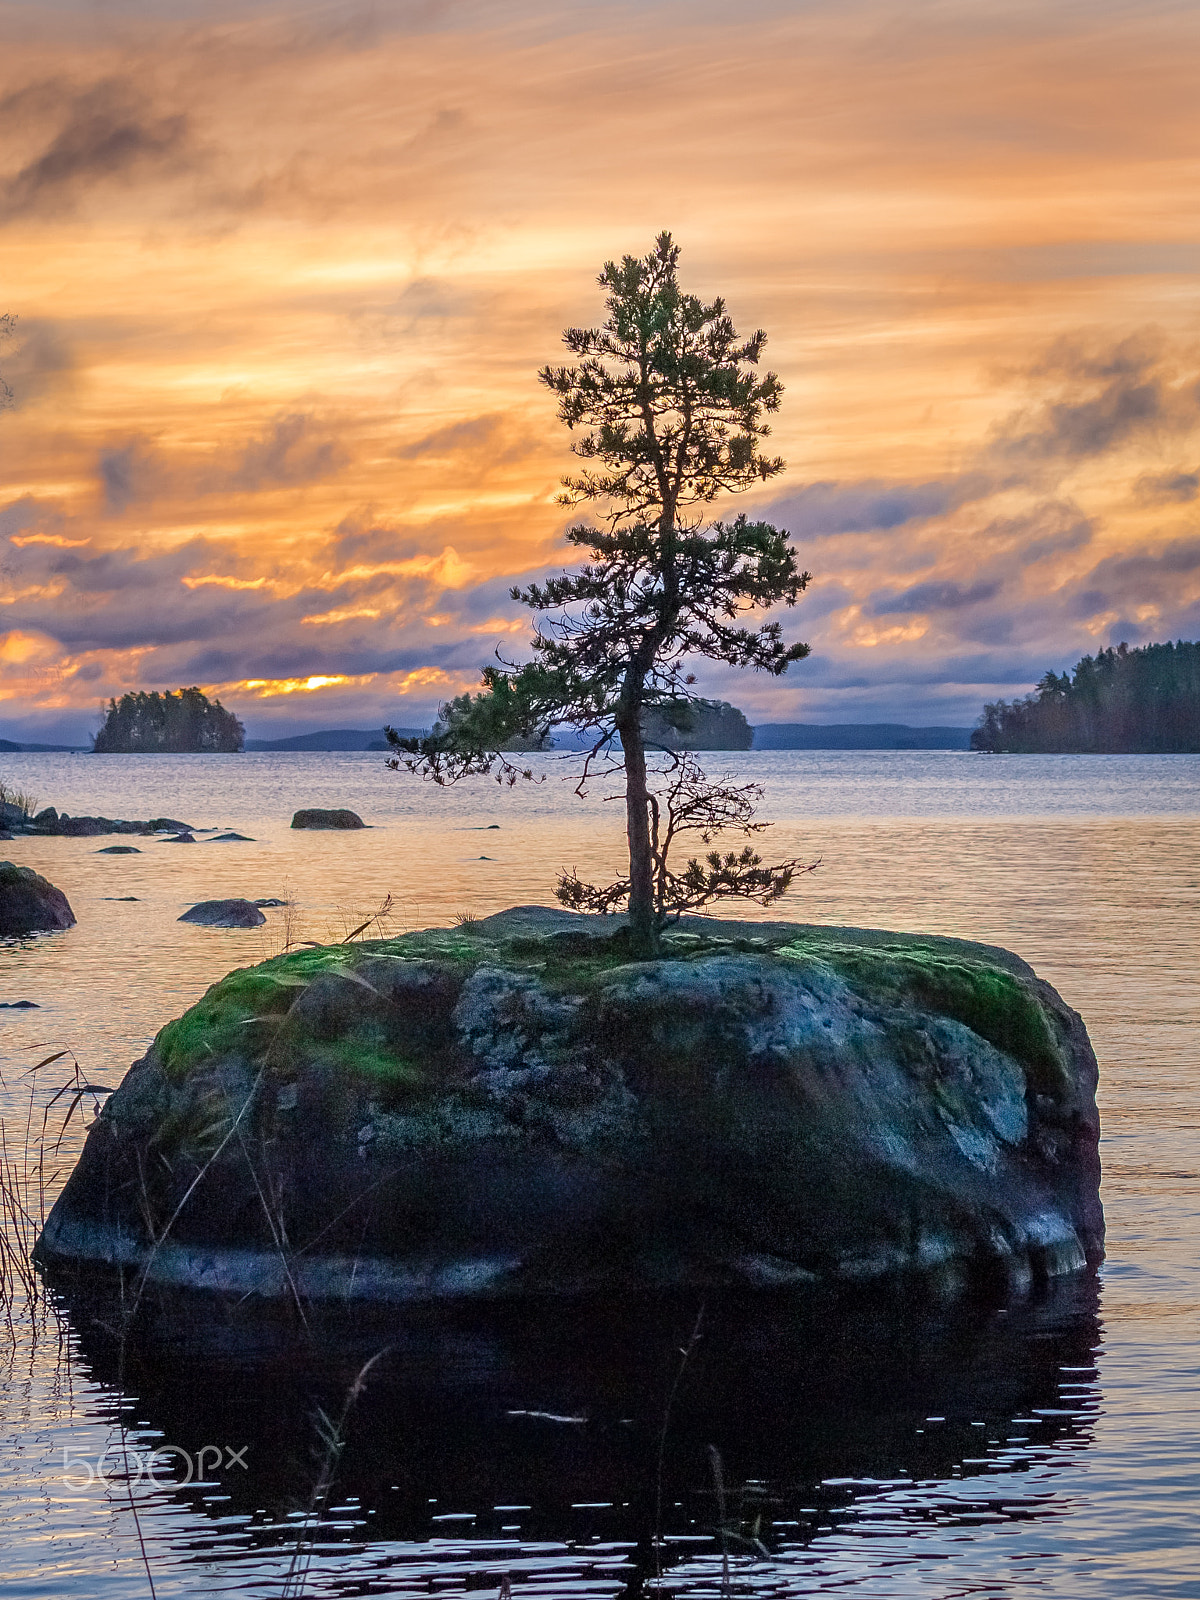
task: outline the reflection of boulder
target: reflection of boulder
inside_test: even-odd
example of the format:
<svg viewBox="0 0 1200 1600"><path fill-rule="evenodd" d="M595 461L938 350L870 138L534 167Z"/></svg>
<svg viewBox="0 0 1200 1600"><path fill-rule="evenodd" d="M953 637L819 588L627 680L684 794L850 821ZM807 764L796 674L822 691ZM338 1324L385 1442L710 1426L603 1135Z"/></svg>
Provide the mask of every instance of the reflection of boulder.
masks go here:
<svg viewBox="0 0 1200 1600"><path fill-rule="evenodd" d="M608 1292L690 1285L859 1281L928 1269L947 1275L996 1274L1015 1284L1076 1271L1102 1254L1095 1059L1079 1018L1016 956L963 941L773 923L691 922L669 939L663 960L630 963L611 921L525 907L459 930L432 930L374 943L303 950L229 975L159 1037L106 1105L41 1238L40 1257L148 1264L153 1279L247 1292L389 1299ZM177 1214L170 1236L152 1247L149 1234ZM265 1216L259 1186L278 1208Z"/></svg>
<svg viewBox="0 0 1200 1600"><path fill-rule="evenodd" d="M345 1453L338 1460L337 1500L358 1503L365 1537L387 1542L381 1586L427 1592L438 1560L461 1594L464 1546L431 1518L444 1511L473 1514L471 1570L511 1570L518 1555L502 1524L520 1524L522 1537L562 1542L524 1552L526 1567L552 1560L560 1594L577 1544L581 1578L596 1556L587 1534L641 1548L652 1577L654 1533L685 1534L688 1542L661 1551L664 1564L721 1552L699 1542L715 1521L708 1445L717 1442L733 1482L759 1481L742 1534L760 1531L765 1543L832 1536L853 1545L843 1519L860 1497L868 1515L890 1479L903 1500L881 1532L894 1555L904 1520L924 1549L941 1517L1036 1518L1044 1533L1054 1509L1054 1458L1085 1465L1099 1330L1094 1279L1073 1279L1007 1308L880 1289L843 1288L767 1295L722 1291L462 1307L307 1307L304 1332L276 1306L150 1286L133 1336L121 1345L111 1303L58 1276L89 1380L137 1395L137 1418L157 1434L130 1436L137 1451L168 1441L192 1458L215 1441L245 1451L242 1464L194 1475L222 1481L174 1487L203 1535L207 1520L268 1508L283 1527L253 1529L257 1549L295 1538L282 1513L309 1503L318 1452L315 1413L339 1417L361 1365L383 1350L348 1418ZM682 1595L717 1592L710 1565L703 1581L671 1590ZM687 1347L691 1350L664 1431L664 1409ZM661 1473L667 1492L657 1529L654 1485ZM1030 1459L1009 1436L1032 1443L1040 1471L1029 1476ZM165 1493L187 1469L160 1473ZM757 1580L778 1577L754 1554ZM367 1560L353 1574L367 1589Z"/></svg>
<svg viewBox="0 0 1200 1600"><path fill-rule="evenodd" d="M0 861L0 936L17 936L40 931L55 931L75 926L76 919L64 893L30 868Z"/></svg>
<svg viewBox="0 0 1200 1600"><path fill-rule="evenodd" d="M265 923L266 919L254 903L244 899L226 899L198 903L176 920L210 927L229 928L246 928L259 926Z"/></svg>
<svg viewBox="0 0 1200 1600"><path fill-rule="evenodd" d="M294 814L291 825L292 829L325 829L344 830L365 828L365 824L357 814L347 809L333 809L307 808L299 810Z"/></svg>

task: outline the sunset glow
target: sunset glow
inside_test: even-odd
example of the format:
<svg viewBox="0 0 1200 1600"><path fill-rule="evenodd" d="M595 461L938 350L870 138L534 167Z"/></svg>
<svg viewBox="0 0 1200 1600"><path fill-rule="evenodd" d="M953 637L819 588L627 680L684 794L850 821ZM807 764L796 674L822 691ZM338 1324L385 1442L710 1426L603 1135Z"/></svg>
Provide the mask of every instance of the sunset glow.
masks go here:
<svg viewBox="0 0 1200 1600"><path fill-rule="evenodd" d="M984 700L1016 693L1099 645L1200 634L1200 300L1194 59L1200 22L1194 7L820 4L804 7L466 5L6 6L0 87L7 116L0 185L0 310L19 319L0 361L16 402L0 420L0 736L83 737L108 695L197 683L243 717L252 733L430 720L440 699L471 685L498 645L519 656L530 617L507 593L565 559L556 484L572 457L536 368L561 357L560 330L603 316L594 278L606 256L643 252L663 227L681 242L684 285L725 297L741 331L763 327L786 393L773 440L790 469L754 507L792 531L815 582L784 628L814 653L779 682L705 671L701 691L736 700L753 720L973 722Z"/></svg>

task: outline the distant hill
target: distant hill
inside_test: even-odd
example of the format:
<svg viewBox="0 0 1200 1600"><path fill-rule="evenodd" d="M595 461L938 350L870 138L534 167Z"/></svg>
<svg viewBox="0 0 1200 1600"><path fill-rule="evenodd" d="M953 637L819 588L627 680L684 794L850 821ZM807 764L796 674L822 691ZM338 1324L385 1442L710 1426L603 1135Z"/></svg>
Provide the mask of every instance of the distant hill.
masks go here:
<svg viewBox="0 0 1200 1600"><path fill-rule="evenodd" d="M915 727L903 724L785 724L767 723L754 728L754 749L934 750L966 750L970 748L971 729L945 726Z"/></svg>
<svg viewBox="0 0 1200 1600"><path fill-rule="evenodd" d="M0 753L76 753L90 750L90 746L84 745L52 744L27 742L16 742L0 738Z"/></svg>
<svg viewBox="0 0 1200 1600"><path fill-rule="evenodd" d="M322 731L272 740L247 738L244 746L247 752L318 752L385 751L388 747L383 728L366 730L356 729L339 729ZM398 728L396 732L406 737L418 737L428 732L428 729Z"/></svg>

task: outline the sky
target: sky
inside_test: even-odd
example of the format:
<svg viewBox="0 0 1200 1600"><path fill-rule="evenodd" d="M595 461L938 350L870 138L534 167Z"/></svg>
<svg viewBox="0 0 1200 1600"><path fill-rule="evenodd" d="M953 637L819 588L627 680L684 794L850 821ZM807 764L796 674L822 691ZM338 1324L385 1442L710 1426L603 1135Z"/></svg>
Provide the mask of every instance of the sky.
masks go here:
<svg viewBox="0 0 1200 1600"><path fill-rule="evenodd" d="M418 0L300 4L8 2L0 10L0 312L16 318L0 359L13 402L0 413L0 738L83 739L123 691L199 684L263 737L319 728L424 725L501 650L523 657L531 616L507 592L568 560L556 487L573 457L537 368L562 358L562 328L603 320L596 277L606 258L645 253L663 228L680 243L683 287L724 298L740 331L762 328L785 391L772 439L787 474L717 511L750 510L789 530L814 581L783 627L813 650L781 680L701 665L698 686L761 721L974 723L985 701L1026 693L1041 676L1111 643L1200 637L1200 123L1194 108L1200 12L1192 3L989 0L565 3Z"/></svg>

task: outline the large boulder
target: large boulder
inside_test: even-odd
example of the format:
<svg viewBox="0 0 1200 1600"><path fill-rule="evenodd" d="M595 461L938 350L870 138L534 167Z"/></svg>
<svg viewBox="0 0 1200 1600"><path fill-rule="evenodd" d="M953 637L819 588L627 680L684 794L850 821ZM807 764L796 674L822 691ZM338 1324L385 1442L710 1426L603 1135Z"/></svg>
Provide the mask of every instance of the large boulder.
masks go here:
<svg viewBox="0 0 1200 1600"><path fill-rule="evenodd" d="M260 926L267 920L255 903L244 899L225 899L202 902L195 905L177 919L179 921L220 928L246 928Z"/></svg>
<svg viewBox="0 0 1200 1600"><path fill-rule="evenodd" d="M343 830L360 829L366 826L360 817L351 810L343 809L304 808L299 810L294 814L291 824L292 829L330 829Z"/></svg>
<svg viewBox="0 0 1200 1600"><path fill-rule="evenodd" d="M936 1272L953 1284L981 1277L1015 1287L1083 1269L1102 1257L1095 1060L1080 1018L1015 955L962 941L787 924L684 923L657 961L631 962L612 921L525 908L455 930L429 930L393 940L302 950L229 975L159 1036L106 1104L37 1246L42 1263L142 1268L151 1280L261 1295L406 1299L589 1293L735 1283L763 1287Z"/></svg>
<svg viewBox="0 0 1200 1600"><path fill-rule="evenodd" d="M30 868L5 861L0 863L0 936L18 936L41 931L55 931L75 926L76 919L64 893Z"/></svg>

